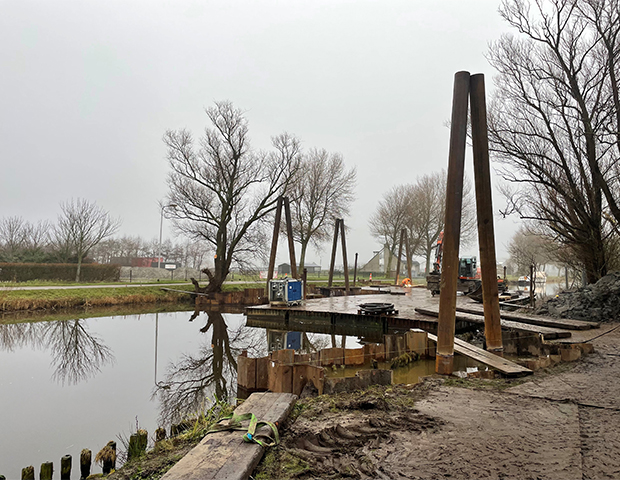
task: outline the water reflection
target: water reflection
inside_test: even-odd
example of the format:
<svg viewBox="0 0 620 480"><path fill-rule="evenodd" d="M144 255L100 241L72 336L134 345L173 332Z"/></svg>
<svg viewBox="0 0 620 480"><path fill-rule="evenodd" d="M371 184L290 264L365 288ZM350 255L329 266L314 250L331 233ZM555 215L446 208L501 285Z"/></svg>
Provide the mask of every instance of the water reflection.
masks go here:
<svg viewBox="0 0 620 480"><path fill-rule="evenodd" d="M183 353L178 361L169 364L163 381L157 382L154 394L160 400L160 419L162 423L167 424L178 421L187 415L199 411L216 399L227 401L235 397L237 377L237 357L246 349L250 356L265 355L266 347L264 332L241 325L236 328L229 328L224 315L217 311L204 312L208 318L205 324L199 331L203 334L211 333L210 339L205 337L196 354ZM188 321L193 321L198 318L201 312L195 312Z"/></svg>
<svg viewBox="0 0 620 480"><path fill-rule="evenodd" d="M112 352L99 337L89 332L84 319L76 319L50 322L7 324L9 325L0 325L0 348L10 351L28 346L34 349L49 349L52 356L51 364L54 369L52 378L62 384L76 384L83 380L87 380L97 374L105 364L114 363L114 356Z"/></svg>

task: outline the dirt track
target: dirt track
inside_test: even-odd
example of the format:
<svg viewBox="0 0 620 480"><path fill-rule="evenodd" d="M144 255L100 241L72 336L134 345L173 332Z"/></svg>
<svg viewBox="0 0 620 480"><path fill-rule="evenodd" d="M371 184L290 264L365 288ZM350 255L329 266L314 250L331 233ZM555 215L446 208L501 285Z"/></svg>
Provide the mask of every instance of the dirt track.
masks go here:
<svg viewBox="0 0 620 480"><path fill-rule="evenodd" d="M360 393L312 399L301 410L301 414L285 433L282 446L267 456L254 478L467 479L620 479L620 381L620 328L594 341L596 351L581 361L560 366L550 373L538 374L521 384L500 390L505 384L480 380L463 382L469 389L432 379L419 386L397 386Z"/></svg>

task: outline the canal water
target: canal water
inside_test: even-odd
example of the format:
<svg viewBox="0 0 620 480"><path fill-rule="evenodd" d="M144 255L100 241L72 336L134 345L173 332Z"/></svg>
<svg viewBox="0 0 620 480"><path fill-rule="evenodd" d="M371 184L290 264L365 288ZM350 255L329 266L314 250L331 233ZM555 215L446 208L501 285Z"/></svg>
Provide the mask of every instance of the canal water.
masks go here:
<svg viewBox="0 0 620 480"><path fill-rule="evenodd" d="M245 327L245 315L238 313L205 312L195 313L191 311L121 314L112 311L88 318L83 314L18 319L0 318L0 474L11 480L20 478L22 468L33 464L37 477L42 462L54 461L55 479L59 476L60 458L69 453L73 458L72 479L79 479L79 456L83 448L91 449L93 456L110 440L116 440L120 451L123 441L139 427L146 429L151 437L157 427L179 421L179 412L194 412L216 399L233 400L236 395L236 358L245 349L251 357L265 356L267 352L267 334L265 328ZM416 383L419 377L434 373L434 361L421 361L394 372L397 383ZM319 348L331 347L331 335L308 333L306 338ZM356 336L347 336L346 348L358 348L360 344ZM327 375L353 375L354 371L338 370ZM92 473L100 473L100 467L94 464Z"/></svg>

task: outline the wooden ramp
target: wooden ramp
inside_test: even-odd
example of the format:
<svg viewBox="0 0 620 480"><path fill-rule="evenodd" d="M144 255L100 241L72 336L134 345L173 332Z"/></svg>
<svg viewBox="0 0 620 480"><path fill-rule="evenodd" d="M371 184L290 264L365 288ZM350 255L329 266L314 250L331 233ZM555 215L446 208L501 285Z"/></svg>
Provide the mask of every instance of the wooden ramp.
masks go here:
<svg viewBox="0 0 620 480"><path fill-rule="evenodd" d="M479 348L455 337L454 352L466 356L497 370L507 376L520 376L532 374L532 370L505 359L485 350ZM437 336L429 333L427 338L436 343L437 341Z"/></svg>
<svg viewBox="0 0 620 480"><path fill-rule="evenodd" d="M599 323L568 319L547 317L543 316L519 314L500 312L501 319L534 325L556 328L567 330L588 330L594 328L599 328ZM473 304L464 307L456 307L457 312L469 313L477 315L484 315L483 305Z"/></svg>
<svg viewBox="0 0 620 480"><path fill-rule="evenodd" d="M264 449L257 444L243 442L243 431L213 433L206 435L199 444L195 447L163 476L161 480L247 480L264 454ZM235 414L253 413L259 421L268 421L280 424L287 418L295 403L297 396L289 393L253 393L246 401L235 410ZM264 433L271 434L271 429L264 427Z"/></svg>
<svg viewBox="0 0 620 480"><path fill-rule="evenodd" d="M534 325L502 319L501 318L501 324L502 328L510 328L522 331L530 332L538 334L542 334L545 340L551 340L571 337L571 332L564 329ZM484 315L468 313L460 313L456 315L456 320L471 323L484 324ZM433 309L415 308L416 312L425 315L436 317L439 315L438 309Z"/></svg>

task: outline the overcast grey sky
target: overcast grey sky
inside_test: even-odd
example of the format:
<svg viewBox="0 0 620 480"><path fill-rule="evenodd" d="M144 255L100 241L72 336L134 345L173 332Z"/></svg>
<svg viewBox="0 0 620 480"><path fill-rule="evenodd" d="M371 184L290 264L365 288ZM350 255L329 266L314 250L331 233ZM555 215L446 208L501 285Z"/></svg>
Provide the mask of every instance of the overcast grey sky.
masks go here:
<svg viewBox="0 0 620 480"><path fill-rule="evenodd" d="M305 148L316 147L342 153L347 163L358 167L357 200L346 223L352 228L348 236L349 258L357 251L364 263L379 246L369 235L367 221L381 195L393 185L415 181L416 176L446 168L449 132L444 123L450 118L453 74L460 70L487 74L487 94L492 90L492 70L484 57L488 44L509 29L497 12L498 2L488 0L392 1L287 0L283 1L54 1L0 0L0 155L2 162L0 193L1 216L21 216L31 221L56 219L59 201L80 197L92 200L124 220L121 233L152 238L158 236L159 216L157 201L166 195L167 164L162 136L166 129L188 128L198 136L207 124L203 108L225 98L247 111L253 147L269 148L271 136L286 130L301 138ZM498 258L515 229L514 220L497 220ZM323 254L309 258L327 265L328 245Z"/></svg>

